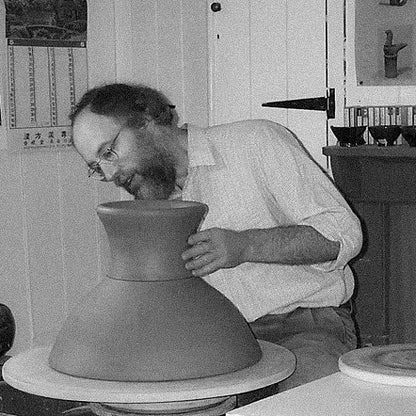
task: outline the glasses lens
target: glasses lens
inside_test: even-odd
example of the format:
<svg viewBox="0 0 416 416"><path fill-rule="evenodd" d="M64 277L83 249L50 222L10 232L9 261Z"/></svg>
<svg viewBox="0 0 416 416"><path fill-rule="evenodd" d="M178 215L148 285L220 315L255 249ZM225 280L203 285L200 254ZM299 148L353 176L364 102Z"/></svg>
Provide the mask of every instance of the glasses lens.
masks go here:
<svg viewBox="0 0 416 416"><path fill-rule="evenodd" d="M98 164L93 167L88 168L88 177L95 180L104 180L105 178L105 177L104 173L99 165L100 164Z"/></svg>
<svg viewBox="0 0 416 416"><path fill-rule="evenodd" d="M108 178L103 170L101 166L104 165L108 167L114 166L113 164L117 161L119 157L117 153L109 146L102 154L93 165L88 168L88 177L95 180L105 181L109 179Z"/></svg>
<svg viewBox="0 0 416 416"><path fill-rule="evenodd" d="M113 149L109 148L101 155L101 159L111 163L112 162L116 161L118 159L118 155L117 154Z"/></svg>

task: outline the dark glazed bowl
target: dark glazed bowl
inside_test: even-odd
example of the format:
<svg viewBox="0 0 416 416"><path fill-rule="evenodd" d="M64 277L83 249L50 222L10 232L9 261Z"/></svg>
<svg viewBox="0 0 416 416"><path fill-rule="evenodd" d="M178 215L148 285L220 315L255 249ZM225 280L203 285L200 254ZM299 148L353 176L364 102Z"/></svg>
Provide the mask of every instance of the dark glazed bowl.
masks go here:
<svg viewBox="0 0 416 416"><path fill-rule="evenodd" d="M338 141L340 146L345 147L351 147L365 144L365 140L362 138L363 134L366 129L366 126L348 127L339 127L331 126L331 129Z"/></svg>
<svg viewBox="0 0 416 416"><path fill-rule="evenodd" d="M397 125L381 125L379 126L370 126L369 129L370 134L371 134L378 146L393 146L395 143L401 132L401 127Z"/></svg>
<svg viewBox="0 0 416 416"><path fill-rule="evenodd" d="M401 129L401 133L403 137L409 145L409 146L414 147L416 147L416 126L402 126Z"/></svg>

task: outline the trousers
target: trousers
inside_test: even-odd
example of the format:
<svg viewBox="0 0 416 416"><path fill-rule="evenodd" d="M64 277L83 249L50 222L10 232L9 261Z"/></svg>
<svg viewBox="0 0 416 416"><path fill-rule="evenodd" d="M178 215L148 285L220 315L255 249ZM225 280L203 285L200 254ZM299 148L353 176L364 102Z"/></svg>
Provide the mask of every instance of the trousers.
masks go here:
<svg viewBox="0 0 416 416"><path fill-rule="evenodd" d="M291 376L275 385L237 396L237 405L241 406L276 393L284 391L334 373L338 371L338 360L341 355L357 347L357 339L354 320L353 321L351 301L339 307L298 308L289 313L276 315L266 315L249 324L257 339L275 343L284 347L293 352L296 358L296 369Z"/></svg>

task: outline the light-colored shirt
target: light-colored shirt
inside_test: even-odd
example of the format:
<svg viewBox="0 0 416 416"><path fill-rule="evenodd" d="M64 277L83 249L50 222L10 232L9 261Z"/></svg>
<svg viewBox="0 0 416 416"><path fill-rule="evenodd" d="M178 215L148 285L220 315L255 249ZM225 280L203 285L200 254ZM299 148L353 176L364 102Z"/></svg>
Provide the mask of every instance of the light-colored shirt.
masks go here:
<svg viewBox="0 0 416 416"><path fill-rule="evenodd" d="M231 300L249 322L267 314L287 313L298 307L338 306L350 298L354 288L354 278L347 263L358 254L362 243L362 236L360 223L327 175L309 157L293 134L283 126L266 120L249 120L202 129L192 126L188 126L188 148L189 166L188 175L182 194L182 199L202 202L208 205L209 211L202 225L202 229L217 227L239 231L249 229L303 224L312 226L326 238L341 243L337 260L313 265L284 265L273 263L246 262L234 268L218 270L203 279Z"/></svg>

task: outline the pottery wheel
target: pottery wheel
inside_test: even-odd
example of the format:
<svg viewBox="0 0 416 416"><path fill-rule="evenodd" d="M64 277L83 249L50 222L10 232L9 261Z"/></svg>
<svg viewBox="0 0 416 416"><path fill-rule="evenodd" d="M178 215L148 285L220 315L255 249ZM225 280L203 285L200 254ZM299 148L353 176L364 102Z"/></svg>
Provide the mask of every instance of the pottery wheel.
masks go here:
<svg viewBox="0 0 416 416"><path fill-rule="evenodd" d="M189 380L156 382L125 382L107 381L73 377L53 370L48 364L50 348L37 348L13 357L7 361L3 368L3 378L8 384L17 389L31 394L65 400L105 403L153 403L195 400L234 395L264 387L279 382L292 374L295 368L295 356L288 350L280 346L264 341L259 341L263 353L260 361L253 365L244 369L223 375Z"/></svg>
<svg viewBox="0 0 416 416"><path fill-rule="evenodd" d="M375 383L392 385L416 387L416 344L394 344L390 345L373 347L366 347L348 352L339 358L339 367L342 372L352 377L366 381Z"/></svg>

